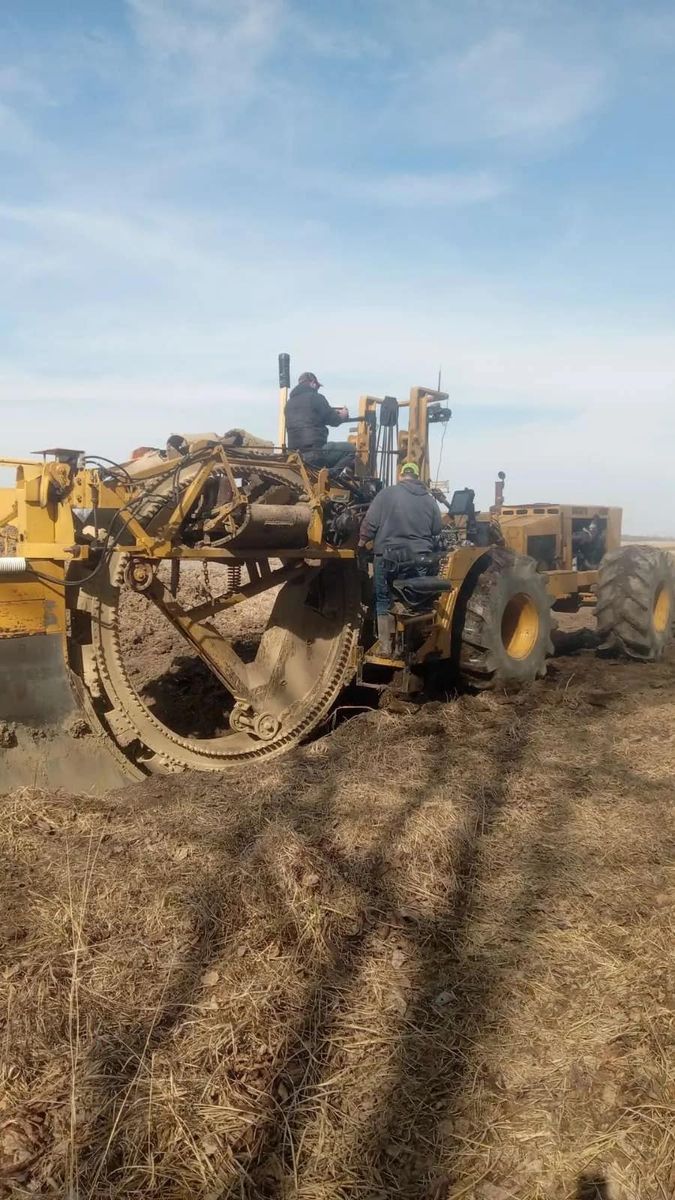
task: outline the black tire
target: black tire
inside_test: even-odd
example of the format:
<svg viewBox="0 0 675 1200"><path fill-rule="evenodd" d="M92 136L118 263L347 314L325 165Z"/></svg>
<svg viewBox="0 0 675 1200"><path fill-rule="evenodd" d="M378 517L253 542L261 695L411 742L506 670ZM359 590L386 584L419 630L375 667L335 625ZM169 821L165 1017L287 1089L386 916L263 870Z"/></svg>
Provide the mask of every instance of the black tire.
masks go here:
<svg viewBox="0 0 675 1200"><path fill-rule="evenodd" d="M675 614L675 574L670 554L653 547L633 545L609 553L603 560L600 570L596 614L601 652L647 661L656 661L662 657L672 637Z"/></svg>
<svg viewBox="0 0 675 1200"><path fill-rule="evenodd" d="M529 557L519 556L504 548L494 548L487 562L483 559L466 580L456 606L453 633L455 669L460 681L471 689L514 688L528 684L546 673L546 659L553 651L551 636L553 623L551 611L552 599L547 590L546 578L537 572L535 561Z"/></svg>

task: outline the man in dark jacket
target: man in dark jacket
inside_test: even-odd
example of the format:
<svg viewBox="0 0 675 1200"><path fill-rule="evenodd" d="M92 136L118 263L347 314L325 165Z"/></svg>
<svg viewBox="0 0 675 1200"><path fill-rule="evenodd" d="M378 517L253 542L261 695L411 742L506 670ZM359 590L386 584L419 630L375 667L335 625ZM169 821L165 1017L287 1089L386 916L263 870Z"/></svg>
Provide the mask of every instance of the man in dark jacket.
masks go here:
<svg viewBox="0 0 675 1200"><path fill-rule="evenodd" d="M391 596L384 563L388 553L394 550L408 549L412 555L435 549L435 540L441 531L441 519L438 504L421 480L418 465L412 461L403 465L398 483L379 492L371 504L361 526L359 544L364 547L369 541L374 543L374 576L378 637L382 654L386 657L391 657L394 628L393 618L390 612Z"/></svg>
<svg viewBox="0 0 675 1200"><path fill-rule="evenodd" d="M298 451L307 465L316 469L327 467L333 472L338 472L353 465L355 457L355 447L349 442L328 442L328 426L336 427L350 419L347 408L332 408L325 397L320 392L321 385L313 372L305 372L299 376L298 385L291 391L286 407L287 449Z"/></svg>

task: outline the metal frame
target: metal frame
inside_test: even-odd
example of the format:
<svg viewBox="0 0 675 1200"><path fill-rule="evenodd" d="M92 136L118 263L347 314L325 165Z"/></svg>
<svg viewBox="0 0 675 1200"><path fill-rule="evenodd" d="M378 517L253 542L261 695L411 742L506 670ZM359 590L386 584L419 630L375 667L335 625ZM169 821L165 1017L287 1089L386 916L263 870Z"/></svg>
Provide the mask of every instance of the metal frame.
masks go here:
<svg viewBox="0 0 675 1200"><path fill-rule="evenodd" d="M430 471L428 437L428 407L430 403L443 403L449 399L448 393L420 386L410 388L409 400L399 402L399 410L408 410L408 423L406 429L399 429L398 450L399 463L409 460L416 462L420 469L420 476L425 482L430 483ZM384 403L383 398L367 394L360 397L359 406L359 421L356 434L351 439L356 446L357 468L359 474L365 477L374 477L376 464L374 460L375 446L373 438L374 420L378 406Z"/></svg>

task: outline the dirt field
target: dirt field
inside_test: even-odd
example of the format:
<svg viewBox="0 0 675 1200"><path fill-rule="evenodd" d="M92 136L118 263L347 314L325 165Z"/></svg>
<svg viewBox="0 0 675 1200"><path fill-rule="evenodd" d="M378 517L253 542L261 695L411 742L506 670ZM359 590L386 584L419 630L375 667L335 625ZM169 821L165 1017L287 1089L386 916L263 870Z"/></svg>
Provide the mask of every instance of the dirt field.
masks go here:
<svg viewBox="0 0 675 1200"><path fill-rule="evenodd" d="M652 668L602 662L586 651L554 660L548 679L523 696L466 697L406 714L368 712L285 759L240 777L160 777L102 800L21 792L3 801L0 839L3 915L0 948L0 1193L6 1196L220 1198L547 1200L575 1196L670 1200L675 1193L675 1097L672 1086L674 861L675 658Z"/></svg>

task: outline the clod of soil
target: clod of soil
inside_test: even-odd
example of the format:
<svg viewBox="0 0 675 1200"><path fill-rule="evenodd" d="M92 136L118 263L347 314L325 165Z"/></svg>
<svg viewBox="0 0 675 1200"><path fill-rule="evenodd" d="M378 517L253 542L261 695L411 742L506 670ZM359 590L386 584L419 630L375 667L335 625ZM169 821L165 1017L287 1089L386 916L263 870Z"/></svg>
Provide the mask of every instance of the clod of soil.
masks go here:
<svg viewBox="0 0 675 1200"><path fill-rule="evenodd" d="M0 722L0 749L9 749L14 748L17 744L17 736L15 727L10 723Z"/></svg>

